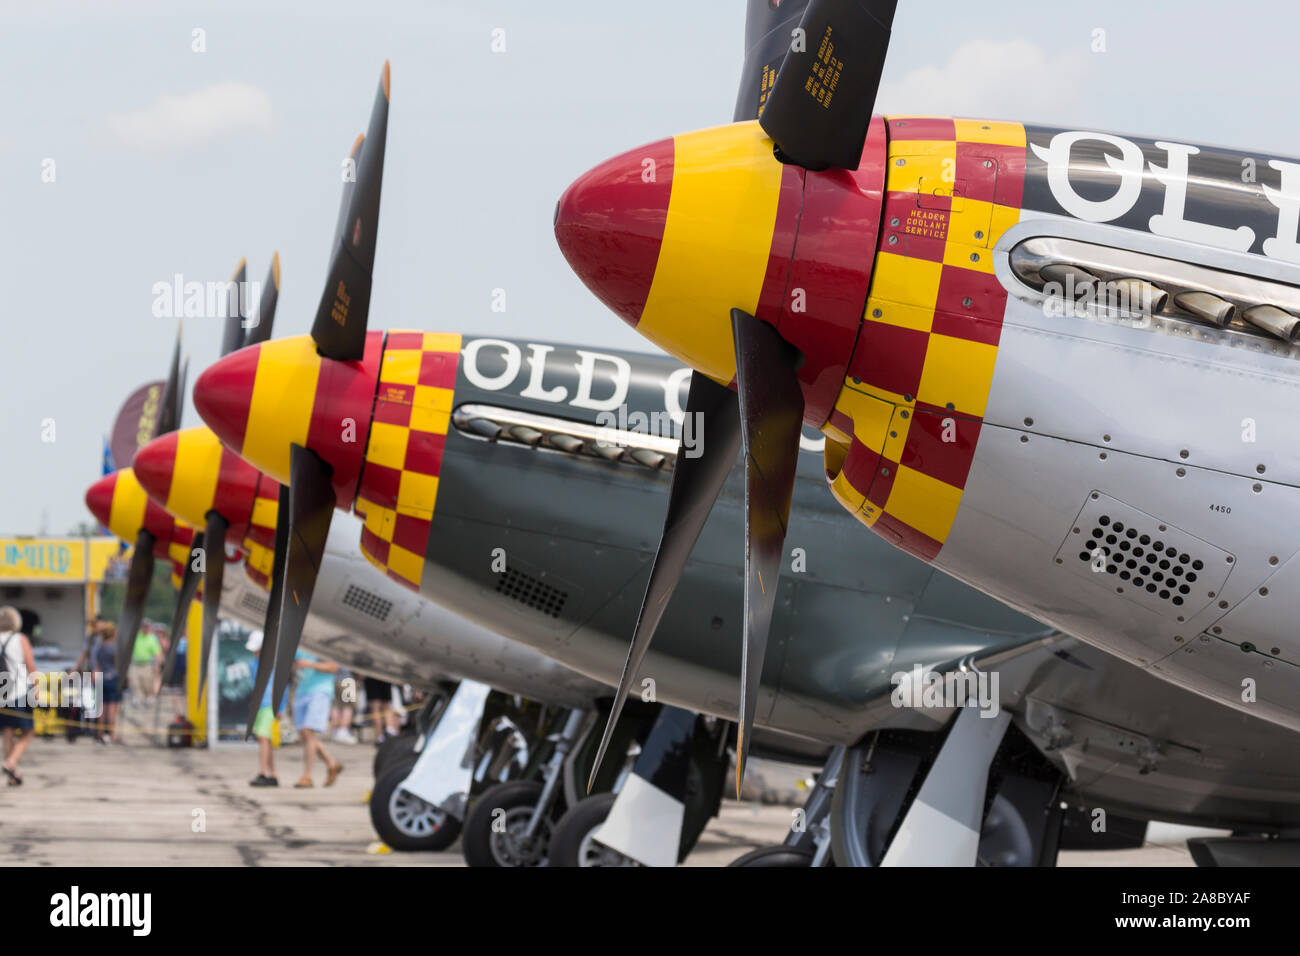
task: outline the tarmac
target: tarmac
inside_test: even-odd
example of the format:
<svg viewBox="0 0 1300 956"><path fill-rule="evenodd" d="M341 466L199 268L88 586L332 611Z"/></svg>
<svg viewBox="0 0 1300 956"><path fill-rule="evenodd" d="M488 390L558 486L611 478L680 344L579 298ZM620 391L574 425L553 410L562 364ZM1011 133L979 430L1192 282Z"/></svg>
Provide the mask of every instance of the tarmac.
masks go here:
<svg viewBox="0 0 1300 956"><path fill-rule="evenodd" d="M248 782L256 772L256 750L249 744L228 744L213 749L161 747L140 729L127 724L122 745L102 745L87 737L70 744L61 737L34 739L19 769L23 786L0 786L0 865L57 866L464 866L459 842L441 853L399 853L380 844L370 825L366 803L372 784L373 746L328 744L345 769L333 787L323 788L324 767L317 761L315 788L295 789L291 785L301 774L301 749L289 745L276 751L279 788L251 788ZM685 865L722 866L752 849L781 842L792 820L792 807L727 800ZM1192 865L1177 832L1137 850L1061 853L1060 865L1163 866Z"/></svg>

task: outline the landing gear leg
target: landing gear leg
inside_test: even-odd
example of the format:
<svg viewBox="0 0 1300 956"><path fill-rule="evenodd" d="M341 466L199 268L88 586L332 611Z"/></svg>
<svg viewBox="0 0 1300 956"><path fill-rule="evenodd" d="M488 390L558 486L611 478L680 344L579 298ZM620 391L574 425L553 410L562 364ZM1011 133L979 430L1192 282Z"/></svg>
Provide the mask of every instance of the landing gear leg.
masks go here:
<svg viewBox="0 0 1300 956"><path fill-rule="evenodd" d="M966 706L961 709L954 725L882 861L882 866L971 866L976 865L985 807L985 796L989 769L1011 719L1009 711L1002 711L992 718L984 717L978 707Z"/></svg>
<svg viewBox="0 0 1300 956"><path fill-rule="evenodd" d="M616 796L604 793L581 801L561 818L552 840L553 858L558 865L627 865L674 866L691 850L708 820L717 814L727 765L725 725L674 707L664 707Z"/></svg>
<svg viewBox="0 0 1300 956"><path fill-rule="evenodd" d="M836 746L832 750L802 809L799 824L792 827L784 842L778 846L761 847L734 860L729 867L818 867L832 865L830 824L833 795L844 760L846 747Z"/></svg>
<svg viewBox="0 0 1300 956"><path fill-rule="evenodd" d="M383 778L390 769L400 763L413 760L418 753L426 736L435 726L454 690L454 685L451 690L440 690L432 693L420 709L411 725L378 746L373 762L373 775L377 781Z"/></svg>
<svg viewBox="0 0 1300 956"><path fill-rule="evenodd" d="M830 820L832 856L835 866L856 867L880 865L892 831L914 791L914 783L927 758L923 747L906 736L876 733L862 743L846 748L842 765L833 789Z"/></svg>
<svg viewBox="0 0 1300 956"><path fill-rule="evenodd" d="M993 718L981 717L977 707L961 708L941 743L934 735L884 731L847 750L832 801L831 830L835 865L866 866L1053 866L1058 849L1062 815L1059 798L1060 775L1018 730L1010 728L1011 713L1004 711Z"/></svg>
<svg viewBox="0 0 1300 956"><path fill-rule="evenodd" d="M570 711L561 730L549 738L554 749L541 771L541 780L515 780L495 785L476 798L466 818L462 846L466 861L470 866L521 867L547 865L552 827L564 803L564 768L569 755L592 725L589 712L575 709Z"/></svg>
<svg viewBox="0 0 1300 956"><path fill-rule="evenodd" d="M397 799L412 797L453 817L459 822L464 816L464 794L468 791L472 775L472 761L466 761L465 756L475 740L485 701L491 689L485 685L463 680L431 731L426 735L422 748L406 776L396 783ZM371 809L375 814L376 805L372 796Z"/></svg>

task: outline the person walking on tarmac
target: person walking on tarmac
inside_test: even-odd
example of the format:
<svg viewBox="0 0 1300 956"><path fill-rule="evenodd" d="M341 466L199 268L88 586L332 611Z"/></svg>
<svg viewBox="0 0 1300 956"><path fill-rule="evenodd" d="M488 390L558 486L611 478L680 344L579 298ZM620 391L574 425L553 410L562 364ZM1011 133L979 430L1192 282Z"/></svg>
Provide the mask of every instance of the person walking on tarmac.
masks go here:
<svg viewBox="0 0 1300 956"><path fill-rule="evenodd" d="M367 707L373 721L376 745L381 744L394 733L392 697L393 697L393 684L378 678L364 677L364 689L367 701Z"/></svg>
<svg viewBox="0 0 1300 956"><path fill-rule="evenodd" d="M28 675L36 671L34 657L29 640L21 631L22 623L21 615L12 606L0 607L0 668L4 679L0 683L0 726L3 730L3 762L0 766L8 780L10 786L22 785L23 779L17 772L17 767L33 736L33 722L30 704L27 699Z"/></svg>
<svg viewBox="0 0 1300 956"><path fill-rule="evenodd" d="M250 787L274 787L279 785L274 763L273 750L271 738L275 721L278 717L271 703L272 687L269 681L255 719L252 731L257 740L259 759L257 776L250 781ZM264 633L260 630L251 632L245 648L254 655L251 665L251 680L256 681L259 654L264 640Z"/></svg>
<svg viewBox="0 0 1300 956"><path fill-rule="evenodd" d="M303 776L293 786L300 788L313 787L312 771L315 756L318 752L328 768L324 786L332 786L344 766L330 756L321 739L328 729L334 694L334 675L339 669L336 663L323 661L307 651L298 650L295 657L295 667L298 673L294 694L293 714L294 724L302 739L304 750Z"/></svg>
<svg viewBox="0 0 1300 956"><path fill-rule="evenodd" d="M116 642L117 632L116 625L110 622L104 625L101 632L101 638L92 655L92 672L102 676L102 695L100 724L97 739L100 743L122 744L117 732L117 718L122 697L121 678L116 666Z"/></svg>
<svg viewBox="0 0 1300 956"><path fill-rule="evenodd" d="M133 647L127 686L130 692L132 704L137 707L148 703L154 693L157 666L162 654L162 648L153 622L146 619L142 624Z"/></svg>

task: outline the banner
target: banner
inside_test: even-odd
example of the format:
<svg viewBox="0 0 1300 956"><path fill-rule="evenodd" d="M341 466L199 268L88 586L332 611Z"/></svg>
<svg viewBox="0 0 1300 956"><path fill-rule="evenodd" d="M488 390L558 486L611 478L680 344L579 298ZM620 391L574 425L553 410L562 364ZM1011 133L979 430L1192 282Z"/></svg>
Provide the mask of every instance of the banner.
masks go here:
<svg viewBox="0 0 1300 956"><path fill-rule="evenodd" d="M219 627L217 643L218 647L217 674L219 691L218 710L218 722L219 730L222 734L245 730L248 719L251 693L253 688L256 658L246 647L249 632L243 628Z"/></svg>
<svg viewBox="0 0 1300 956"><path fill-rule="evenodd" d="M129 396L119 412L112 429L109 448L113 463L119 468L130 467L137 450L155 437L166 383L162 381L157 381L142 386Z"/></svg>

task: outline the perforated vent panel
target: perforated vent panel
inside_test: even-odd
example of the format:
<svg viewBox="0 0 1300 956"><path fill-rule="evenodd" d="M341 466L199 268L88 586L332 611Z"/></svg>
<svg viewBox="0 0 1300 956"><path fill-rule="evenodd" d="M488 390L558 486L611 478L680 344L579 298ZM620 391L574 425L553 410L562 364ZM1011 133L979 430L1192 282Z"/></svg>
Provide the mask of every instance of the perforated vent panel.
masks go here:
<svg viewBox="0 0 1300 956"><path fill-rule="evenodd" d="M546 583L535 577L511 567L499 575L496 591L528 607L533 608L554 618L558 618L568 598L568 593Z"/></svg>
<svg viewBox="0 0 1300 956"><path fill-rule="evenodd" d="M1119 501L1094 491L1089 496L1056 557L1057 564L1115 593L1169 615L1188 617L1203 609L1219 593L1233 565L1233 555Z"/></svg>
<svg viewBox="0 0 1300 956"><path fill-rule="evenodd" d="M368 590L353 584L348 584L342 599L342 605L381 622L387 620L392 610L392 602L379 596Z"/></svg>
<svg viewBox="0 0 1300 956"><path fill-rule="evenodd" d="M248 611L256 618L264 618L269 607L269 599L251 591L246 590L241 594L239 603L241 608Z"/></svg>

